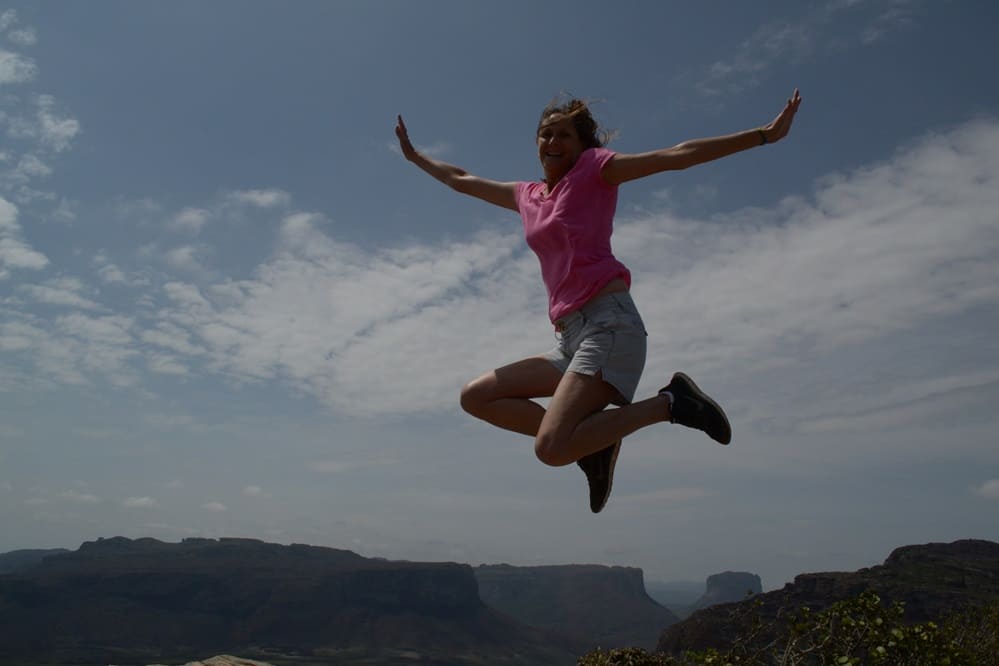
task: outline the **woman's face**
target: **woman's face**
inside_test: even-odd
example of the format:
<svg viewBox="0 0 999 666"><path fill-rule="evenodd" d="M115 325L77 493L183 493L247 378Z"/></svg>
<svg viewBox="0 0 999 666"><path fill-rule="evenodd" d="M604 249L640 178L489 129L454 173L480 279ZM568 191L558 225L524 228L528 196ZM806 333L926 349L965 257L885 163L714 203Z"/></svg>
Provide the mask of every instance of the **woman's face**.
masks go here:
<svg viewBox="0 0 999 666"><path fill-rule="evenodd" d="M564 118L551 122L546 121L538 131L537 141L540 160L549 186L553 186L556 182L570 170L583 151L583 145L571 118Z"/></svg>

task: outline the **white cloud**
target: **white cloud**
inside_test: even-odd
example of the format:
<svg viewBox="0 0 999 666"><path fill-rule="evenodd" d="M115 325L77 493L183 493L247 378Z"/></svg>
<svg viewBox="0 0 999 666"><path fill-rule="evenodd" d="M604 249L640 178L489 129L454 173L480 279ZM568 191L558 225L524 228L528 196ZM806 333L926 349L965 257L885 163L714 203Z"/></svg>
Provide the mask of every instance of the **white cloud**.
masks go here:
<svg viewBox="0 0 999 666"><path fill-rule="evenodd" d="M182 210L169 221L168 226L174 229L198 233L201 229L208 221L211 215L209 211L201 208L191 208L189 207Z"/></svg>
<svg viewBox="0 0 999 666"><path fill-rule="evenodd" d="M979 486L973 488L973 493L978 496L987 499L999 499L999 479L992 479L984 482Z"/></svg>
<svg viewBox="0 0 999 666"><path fill-rule="evenodd" d="M82 504L94 504L100 502L99 498L92 494L88 493L81 493L75 490L68 490L59 495L60 498L70 502Z"/></svg>
<svg viewBox="0 0 999 666"><path fill-rule="evenodd" d="M787 62L799 62L812 59L830 48L843 48L842 44L834 43L844 34L859 35L858 44L847 44L848 49L871 44L889 33L912 24L916 14L916 7L902 3L893 3L889 9L882 10L878 3L869 3L845 1L812 6L796 19L772 21L761 26L748 38L739 44L734 54L723 60L715 61L698 76L697 88L706 95L732 94L758 85L769 69ZM850 20L849 27L843 30L831 30L828 24L838 20Z"/></svg>
<svg viewBox="0 0 999 666"><path fill-rule="evenodd" d="M23 322L11 321L0 324L0 351L16 351L25 350L31 348L35 339L38 329Z"/></svg>
<svg viewBox="0 0 999 666"><path fill-rule="evenodd" d="M74 209L74 204L66 199L61 199L58 204L51 212L49 216L51 220L63 223L70 223L76 219L76 213Z"/></svg>
<svg viewBox="0 0 999 666"><path fill-rule="evenodd" d="M109 346L127 346L133 341L130 331L135 323L132 318L120 315L113 315L93 317L80 313L73 313L68 315L56 317L56 322L60 329L71 335L90 342L100 342Z"/></svg>
<svg viewBox="0 0 999 666"><path fill-rule="evenodd" d="M215 512L223 512L227 511L227 507L221 502L214 501L202 505L202 508L208 511Z"/></svg>
<svg viewBox="0 0 999 666"><path fill-rule="evenodd" d="M107 284L120 284L127 283L127 278L120 268L113 264L108 263L98 268L98 275L103 282Z"/></svg>
<svg viewBox="0 0 999 666"><path fill-rule="evenodd" d="M92 263L96 267L96 272L99 279L106 284L116 284L134 287L141 287L149 285L149 279L135 274L129 274L112 262L104 251L99 251L93 258Z"/></svg>
<svg viewBox="0 0 999 666"><path fill-rule="evenodd" d="M140 497L127 497L121 504L126 508L134 509L153 508L158 506L157 501L153 498L146 496Z"/></svg>
<svg viewBox="0 0 999 666"><path fill-rule="evenodd" d="M667 325L672 343L668 354L691 363L724 364L735 358L787 358L789 349L828 350L881 336L972 307L998 302L999 292L992 267L999 252L999 236L994 232L999 218L999 123L977 121L944 136L930 136L889 161L821 182L813 203L788 199L774 210L743 210L709 225L669 218L640 220L623 228L614 246L621 255L637 257L632 267L651 278L637 284L636 295L650 320ZM663 354L652 350L650 364L665 361ZM662 256L668 258L666 271L655 266Z"/></svg>
<svg viewBox="0 0 999 666"><path fill-rule="evenodd" d="M61 152L69 148L72 140L80 131L80 124L76 119L58 116L54 113L55 99L49 95L39 95L38 100L38 109L37 118L39 129L40 139L45 146L57 152Z"/></svg>
<svg viewBox="0 0 999 666"><path fill-rule="evenodd" d="M180 376L187 375L189 372L188 368L175 358L166 354L147 353L145 356L146 364L149 370L155 373Z"/></svg>
<svg viewBox="0 0 999 666"><path fill-rule="evenodd" d="M274 189L252 189L254 190L233 191L226 194L224 198L226 202L242 205L250 205L261 208L269 208L287 205L290 200L290 195L285 191Z"/></svg>
<svg viewBox="0 0 999 666"><path fill-rule="evenodd" d="M37 43L37 36L35 30L32 28L23 28L21 29L12 30L6 34L8 39L15 44L22 46L31 46Z"/></svg>
<svg viewBox="0 0 999 666"><path fill-rule="evenodd" d="M11 8L0 13L0 30L5 30L17 23L17 12Z"/></svg>
<svg viewBox="0 0 999 666"><path fill-rule="evenodd" d="M19 286L19 291L25 293L35 301L40 303L93 310L102 309L99 304L81 295L84 288L83 283L74 278L57 278L38 285L26 284Z"/></svg>
<svg viewBox="0 0 999 666"><path fill-rule="evenodd" d="M452 375L426 372L415 360L451 365L455 350L465 346L471 354L478 346L460 327L455 331L462 340L431 344L439 322L454 317L486 327L494 319L498 330L518 338L525 314L512 315L508 306L488 313L489 306L476 291L467 291L497 277L501 267L507 267L520 241L516 235L484 236L440 248L419 246L368 253L329 238L315 227L322 217L298 213L283 220L277 259L259 268L259 279L233 284L218 293L203 294L192 285L167 284L167 290L180 307L165 313L163 318L188 329L204 343L216 367L248 379L283 377L343 407L370 413L374 406L365 391L341 391L341 382L373 387L375 382L391 385L424 406L450 404L457 392ZM532 284L528 293L540 299L532 260L521 252L515 262L525 264L511 282ZM514 312L524 312L525 291L512 289ZM438 385L427 386L428 376L440 377Z"/></svg>
<svg viewBox="0 0 999 666"><path fill-rule="evenodd" d="M0 196L0 234L7 233L14 233L20 231L20 225L17 223L18 209L14 204Z"/></svg>
<svg viewBox="0 0 999 666"><path fill-rule="evenodd" d="M32 154L26 154L21 157L13 172L13 176L18 180L25 181L37 177L46 177L52 174L52 169L43 162L36 156Z"/></svg>
<svg viewBox="0 0 999 666"><path fill-rule="evenodd" d="M55 317L53 326L34 339L31 350L35 363L43 373L73 384L86 383L89 375L96 374L115 386L122 387L133 386L137 381L137 375L131 363L138 355L131 332L136 322L131 318L119 315L91 316L78 312Z"/></svg>
<svg viewBox="0 0 999 666"><path fill-rule="evenodd" d="M141 337L144 342L164 348L188 356L193 356L205 353L202 348L192 344L190 334L184 329L168 322L160 322L155 329L148 329L142 332Z"/></svg>
<svg viewBox="0 0 999 666"><path fill-rule="evenodd" d="M865 45L878 41L890 32L909 27L914 23L917 10L915 3L895 2L887 9L878 15L863 29L861 39Z"/></svg>
<svg viewBox="0 0 999 666"><path fill-rule="evenodd" d="M33 249L24 242L15 238L5 237L0 237L0 272L4 268L38 270L45 268L50 262L45 255Z"/></svg>
<svg viewBox="0 0 999 666"><path fill-rule="evenodd" d="M453 148L452 144L448 142L438 142L428 145L415 145L415 148L422 154L435 158L441 158L452 152ZM402 152L398 145L398 141L393 141L386 144L391 151L402 156Z"/></svg>
<svg viewBox="0 0 999 666"><path fill-rule="evenodd" d="M982 120L915 142L890 160L821 180L812 199L792 198L770 209L745 209L707 223L661 214L619 220L614 249L638 276L634 292L653 336L668 330L669 345L651 344L648 368L671 368L679 358L690 367L753 367L764 359L785 361L889 336L972 308L999 304L999 288L994 271L999 242L999 122ZM250 380L283 379L339 409L353 414L395 414L454 408L461 383L494 366L545 350L551 339L535 258L523 249L520 234L475 236L464 241L368 251L336 240L322 231L323 215L300 213L283 218L276 255L258 269L253 279L202 290L191 284L171 283L165 287L173 305L161 313L161 321L184 329L209 356L205 367Z"/></svg>
<svg viewBox="0 0 999 666"><path fill-rule="evenodd" d="M169 266L175 269L184 272L194 274L206 272L206 268L201 260L208 254L208 248L201 245L184 245L172 249L165 252L164 259Z"/></svg>
<svg viewBox="0 0 999 666"><path fill-rule="evenodd" d="M33 80L37 74L38 68L34 61L21 55L0 49L0 85L18 83Z"/></svg>
<svg viewBox="0 0 999 666"><path fill-rule="evenodd" d="M324 215L298 212L281 218L276 252L246 280L194 284L174 280L149 296L162 306L146 318L74 315L47 321L25 317L0 323L0 348L33 358L39 376L76 384L97 373L127 387L140 368L166 374L217 373L236 380L285 382L341 412L364 417L455 410L461 384L487 369L544 350L554 343L535 257L525 250L519 233L475 235L459 241L368 249L341 242L327 231ZM870 341L888 341L975 308L995 309L999 303L995 270L999 241L999 122L983 119L912 143L889 160L820 180L811 197L788 199L768 209L745 209L708 221L645 213L619 217L614 249L636 274L635 295L651 334L647 379L640 391L659 388L660 373L682 360L687 369L719 369L749 376L765 363L794 363ZM883 401L871 409L865 392L838 411L809 410L797 425L806 433L863 427L867 419L904 419L909 405L931 395L955 393L992 382L998 367L986 364L976 374L960 370L891 391L878 391ZM332 474L366 464L348 459L315 462L313 470ZM0 201L0 233L17 233L16 209Z"/></svg>
<svg viewBox="0 0 999 666"><path fill-rule="evenodd" d="M248 485L243 488L243 495L250 497L265 497L269 495L263 491L263 490L260 486L252 485Z"/></svg>

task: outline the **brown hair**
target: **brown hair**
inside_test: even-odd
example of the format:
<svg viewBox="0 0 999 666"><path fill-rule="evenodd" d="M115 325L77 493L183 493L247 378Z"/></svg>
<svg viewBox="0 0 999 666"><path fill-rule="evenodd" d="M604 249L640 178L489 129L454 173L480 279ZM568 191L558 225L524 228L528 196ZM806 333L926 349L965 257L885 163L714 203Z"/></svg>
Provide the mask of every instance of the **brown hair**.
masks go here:
<svg viewBox="0 0 999 666"><path fill-rule="evenodd" d="M598 124L592 115L588 105L585 101L574 98L564 101L565 96L557 96L542 111L537 130L537 135L546 126L570 117L584 148L602 147L611 139L611 134L607 131L599 128Z"/></svg>

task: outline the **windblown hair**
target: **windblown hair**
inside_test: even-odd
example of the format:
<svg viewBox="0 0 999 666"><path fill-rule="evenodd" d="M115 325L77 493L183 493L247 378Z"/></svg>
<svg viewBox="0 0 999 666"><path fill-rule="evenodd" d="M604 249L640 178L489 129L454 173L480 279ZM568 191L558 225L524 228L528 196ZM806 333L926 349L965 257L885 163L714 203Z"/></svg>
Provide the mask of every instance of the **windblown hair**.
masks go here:
<svg viewBox="0 0 999 666"><path fill-rule="evenodd" d="M546 126L570 117L585 148L602 147L612 139L612 134L606 130L601 129L591 113L588 105L585 101L575 98L564 101L564 96L560 96L553 99L542 111L537 130L537 135Z"/></svg>

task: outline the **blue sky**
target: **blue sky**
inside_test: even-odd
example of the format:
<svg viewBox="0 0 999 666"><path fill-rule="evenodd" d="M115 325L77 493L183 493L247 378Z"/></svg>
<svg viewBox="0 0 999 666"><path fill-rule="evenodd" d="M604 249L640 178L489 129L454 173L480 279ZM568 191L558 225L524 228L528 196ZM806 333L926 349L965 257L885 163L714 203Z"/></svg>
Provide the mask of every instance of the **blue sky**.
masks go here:
<svg viewBox="0 0 999 666"><path fill-rule="evenodd" d="M349 548L367 556L512 564L587 562L641 566L650 580L699 579L728 568L757 572L770 589L805 571L853 569L878 563L897 545L971 537L999 540L999 341L999 90L992 84L998 11L991 3L852 0L751 4L548 2L99 2L0 5L0 548L71 547L99 536L239 536ZM450 192L404 161L394 147L394 115L403 113L414 141L429 153L496 180L539 178L532 133L543 104L562 90L589 98L620 152L639 152L771 121L796 86L804 100L788 140L680 173L664 174L622 187L613 248L635 275L634 295L650 330L650 353L639 395L652 394L677 370L689 372L727 407L735 432L727 449L680 427L656 426L626 439L611 500L603 514L590 515L581 472L537 463L529 441L464 416L456 401L461 384L488 369L547 349L554 343L536 260L525 247L516 215Z"/></svg>

